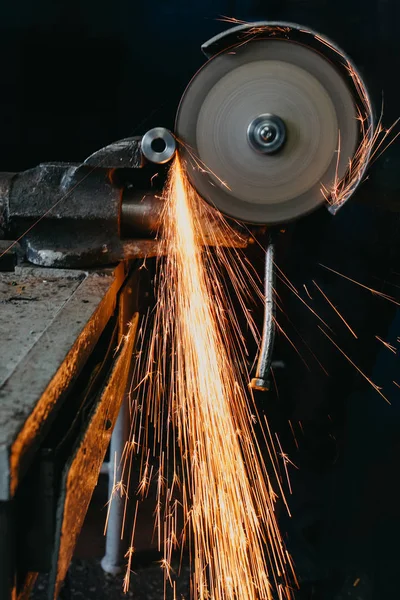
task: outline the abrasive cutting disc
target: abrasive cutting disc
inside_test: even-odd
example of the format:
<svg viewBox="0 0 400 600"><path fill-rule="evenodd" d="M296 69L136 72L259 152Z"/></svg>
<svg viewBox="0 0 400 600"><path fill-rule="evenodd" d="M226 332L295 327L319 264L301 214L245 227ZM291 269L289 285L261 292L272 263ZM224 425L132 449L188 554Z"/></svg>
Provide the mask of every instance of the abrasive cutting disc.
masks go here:
<svg viewBox="0 0 400 600"><path fill-rule="evenodd" d="M344 77L329 60L312 48L289 40L269 39L258 39L219 54L209 60L192 79L181 100L176 119L176 133L192 184L201 196L225 214L244 222L270 224L291 220L314 209L325 201L322 190L330 187L334 181L344 175L357 146L359 132L354 99ZM275 152L266 154L254 147L248 133L261 115L275 115L285 126L285 143Z"/></svg>

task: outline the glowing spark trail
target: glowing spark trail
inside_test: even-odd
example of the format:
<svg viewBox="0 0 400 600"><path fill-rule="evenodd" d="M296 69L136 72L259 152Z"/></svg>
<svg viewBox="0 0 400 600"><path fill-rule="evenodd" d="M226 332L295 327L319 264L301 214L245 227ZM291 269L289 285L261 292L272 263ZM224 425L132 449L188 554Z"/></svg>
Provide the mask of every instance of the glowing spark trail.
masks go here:
<svg viewBox="0 0 400 600"><path fill-rule="evenodd" d="M147 376L132 400L132 450L141 447L142 458L151 446L154 457L159 455L158 490L156 523L165 581L174 586L173 551L187 541L191 555L192 597L198 600L271 600L275 597L293 599L291 583L295 581L292 566L278 529L275 513L276 497L255 429L263 426L247 386L248 376L240 366L244 364L243 341L230 299L223 290L220 275L223 266L228 270L234 290L246 289L253 276L242 259L240 267L234 267L218 247L211 251L202 244L212 231L207 225L216 213L201 202L187 182L180 160L175 158L166 195L163 233L166 255L161 259L157 283L158 297L146 366ZM271 473L276 475L278 456L269 430L261 436L267 446L265 456L269 456ZM140 489L141 496L149 484L147 457L143 462ZM250 327L254 328L247 308L245 291L239 298ZM182 534L178 530L178 510L182 510L184 524ZM155 430L154 441L148 437L151 423ZM124 587L129 587L129 572ZM129 570L132 556L128 552ZM276 483L283 497L280 482Z"/></svg>
<svg viewBox="0 0 400 600"><path fill-rule="evenodd" d="M322 328L318 326L322 332L331 342L339 351L346 359L359 373L371 386L388 404L391 404L387 397L382 393L381 388L374 383L345 353L334 341Z"/></svg>
<svg viewBox="0 0 400 600"><path fill-rule="evenodd" d="M372 294L380 297L400 307L400 302L397 302L395 298L379 291L373 288L371 288L345 275L327 266L320 263L320 266L337 275L372 293Z"/></svg>
<svg viewBox="0 0 400 600"><path fill-rule="evenodd" d="M347 322L342 315L334 305L329 299L327 296L317 284L313 279L313 283L318 290L324 298L336 313L352 334L357 340L357 335Z"/></svg>
<svg viewBox="0 0 400 600"><path fill-rule="evenodd" d="M388 349L393 353L396 354L396 349L393 345L389 343L384 341L383 339L376 335L376 339L379 341Z"/></svg>

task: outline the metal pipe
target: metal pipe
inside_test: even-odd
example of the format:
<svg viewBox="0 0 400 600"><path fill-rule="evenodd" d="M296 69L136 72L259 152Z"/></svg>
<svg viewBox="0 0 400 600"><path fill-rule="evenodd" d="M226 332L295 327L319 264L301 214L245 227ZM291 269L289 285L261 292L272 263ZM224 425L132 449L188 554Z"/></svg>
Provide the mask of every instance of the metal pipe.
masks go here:
<svg viewBox="0 0 400 600"><path fill-rule="evenodd" d="M108 493L110 505L106 538L106 551L104 556L101 561L101 565L104 571L112 575L116 575L120 573L123 567L124 556L126 549L124 540L122 539L122 528L124 509L126 498L119 493L115 493L114 485L121 480L122 472L122 463L121 459L126 443L129 438L129 417L128 398L126 397L121 407L119 415L111 438L110 451L110 456L108 466L108 474L109 478L108 487Z"/></svg>
<svg viewBox="0 0 400 600"><path fill-rule="evenodd" d="M265 297L263 331L255 377L251 380L250 385L251 388L263 391L269 391L269 378L275 334L275 325L274 321L275 315L274 288L275 279L274 262L274 258L275 250L274 245L270 239L265 255L264 290Z"/></svg>

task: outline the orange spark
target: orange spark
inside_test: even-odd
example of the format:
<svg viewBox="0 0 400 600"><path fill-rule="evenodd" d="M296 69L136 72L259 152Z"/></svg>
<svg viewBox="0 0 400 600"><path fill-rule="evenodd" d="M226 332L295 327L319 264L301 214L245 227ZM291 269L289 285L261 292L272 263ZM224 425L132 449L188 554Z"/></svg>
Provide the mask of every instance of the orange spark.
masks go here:
<svg viewBox="0 0 400 600"><path fill-rule="evenodd" d="M346 326L355 338L358 339L358 337L354 331L347 322L338 310L333 304L322 290L316 283L313 279L313 283L318 290L322 295L324 298L336 313Z"/></svg>
<svg viewBox="0 0 400 600"><path fill-rule="evenodd" d="M331 327L327 324L305 300L301 297L299 293L295 287L281 269L275 263L275 267L277 271L277 276L282 282L308 309L324 326L328 329L332 331Z"/></svg>
<svg viewBox="0 0 400 600"><path fill-rule="evenodd" d="M253 441L253 413L248 410L248 399L229 358L229 344L224 329L226 314L224 307L218 300L218 288L212 287L206 274L201 249L202 224L196 211L197 197L186 181L178 158L173 169L167 199L167 241L169 248L167 255L167 270L175 284L168 288L170 309L173 314L176 330L176 340L174 357L173 407L172 416L183 461L183 481L191 499L189 527L193 543L193 587L199 600L211 597L216 600L239 597L250 600L257 598L272 598L272 580L278 573L283 575L287 561L273 512L273 501L264 468ZM264 546L267 540L269 554L275 564L275 573L269 573Z"/></svg>
<svg viewBox="0 0 400 600"><path fill-rule="evenodd" d="M292 490L288 469L288 464L292 465L292 466L298 470L299 468L291 461L286 453L284 453L278 436L279 435L275 434L279 446L280 452L280 457L282 458L284 466L285 472L286 477L290 494L292 494Z"/></svg>
<svg viewBox="0 0 400 600"><path fill-rule="evenodd" d="M312 299L312 298L306 285L307 284L303 284L303 286L307 294L310 299L311 301Z"/></svg>
<svg viewBox="0 0 400 600"><path fill-rule="evenodd" d="M262 283L252 267L236 248L222 248L216 241L221 229L232 236L231 228L219 214L199 199L189 184L178 156L171 167L169 183L165 192L165 209L163 217L163 250L156 278L157 299L147 351L140 347L140 366L135 364L135 378L140 384L131 385L132 443L127 446L129 453L142 452L138 493L147 492L151 480L150 457L158 457L157 498L155 521L165 584L174 587L173 552L180 545L189 545L192 576L192 596L198 600L272 600L276 593L288 600L294 598L291 583L296 581L291 563L278 528L275 512L276 495L272 486L256 431L263 426L248 385L247 352L232 297L223 284L224 273L246 319L250 331L258 342L258 333L252 318L253 289L259 298L263 298ZM277 474L278 455L267 424L267 433L262 433L273 472ZM145 345L144 331L140 331L139 344ZM280 494L285 504L283 491L278 480ZM279 449L286 467L286 455ZM132 556L128 553L128 571ZM132 531L131 549L135 539Z"/></svg>
<svg viewBox="0 0 400 600"><path fill-rule="evenodd" d="M293 426L291 422L291 420L288 421L293 437L297 450L299 450L299 446L294 430Z"/></svg>
<svg viewBox="0 0 400 600"><path fill-rule="evenodd" d="M390 402L382 392L380 387L375 384L348 356L334 341L319 325L318 327L322 332L340 352L346 359L362 376L385 401L389 404L391 404Z"/></svg>
<svg viewBox="0 0 400 600"><path fill-rule="evenodd" d="M132 531L131 539L131 543L129 548L125 555L126 558L128 558L128 562L123 584L123 589L125 593L129 590L130 582L131 569L132 559L134 552L133 540L134 536L135 529L138 511L138 507L139 503L136 502L134 521Z"/></svg>
<svg viewBox="0 0 400 600"><path fill-rule="evenodd" d="M109 518L110 514L111 506L113 498L119 495L121 499L125 496L127 496L127 488L124 484L122 480L118 481L116 480L117 470L117 457L116 452L114 457L113 480L113 485L110 497L107 503L108 509L107 507L107 512L104 529L104 533L106 532L108 525Z"/></svg>
<svg viewBox="0 0 400 600"><path fill-rule="evenodd" d="M383 339L376 335L376 339L382 343L385 347L395 354L396 354L397 351L395 346L394 346L389 343L384 341Z"/></svg>
<svg viewBox="0 0 400 600"><path fill-rule="evenodd" d="M373 294L391 302L400 307L400 303L396 301L396 299L375 289L369 287L343 274L331 268L320 263L319 262L320 266L349 281L360 287L365 289Z"/></svg>

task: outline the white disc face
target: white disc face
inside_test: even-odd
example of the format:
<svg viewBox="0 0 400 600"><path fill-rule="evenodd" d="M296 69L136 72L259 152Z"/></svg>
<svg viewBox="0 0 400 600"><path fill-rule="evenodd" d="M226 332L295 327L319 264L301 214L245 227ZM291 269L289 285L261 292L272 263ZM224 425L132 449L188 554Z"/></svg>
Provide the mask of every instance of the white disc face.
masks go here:
<svg viewBox="0 0 400 600"><path fill-rule="evenodd" d="M189 164L189 177L200 194L225 214L244 221L256 223L273 223L286 221L311 211L325 201L321 189L332 185L335 177L343 175L356 148L358 131L354 101L345 81L333 65L312 49L289 41L277 40L263 40L249 43L235 52L218 55L207 63L194 78L184 94L177 116L177 135L206 168L198 169L188 153L183 150ZM274 154L267 155L256 151L249 142L247 134L250 123L265 113L276 115L284 122L286 129L286 143ZM339 138L341 151L338 157Z"/></svg>

